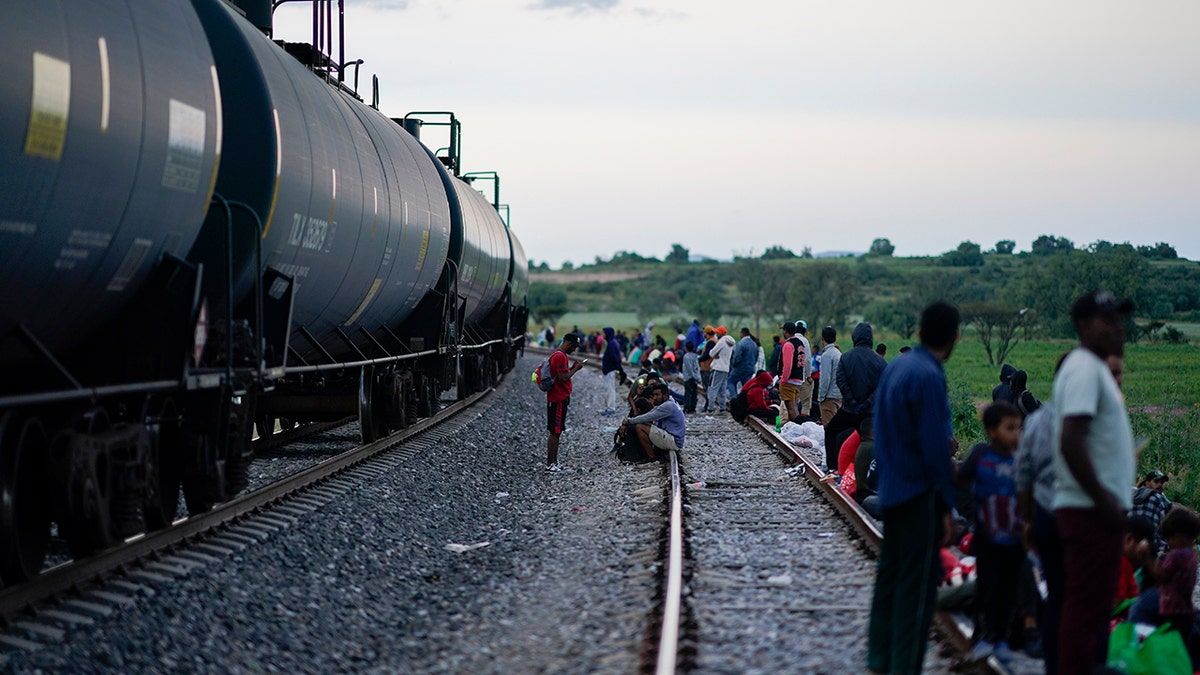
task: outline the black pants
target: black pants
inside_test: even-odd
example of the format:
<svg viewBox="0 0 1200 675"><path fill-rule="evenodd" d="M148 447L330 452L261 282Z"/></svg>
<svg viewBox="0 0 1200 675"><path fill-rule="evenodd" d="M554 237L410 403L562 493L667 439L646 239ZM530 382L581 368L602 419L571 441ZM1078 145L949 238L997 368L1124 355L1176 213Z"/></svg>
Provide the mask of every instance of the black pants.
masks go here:
<svg viewBox="0 0 1200 675"><path fill-rule="evenodd" d="M826 466L829 471L837 471L839 447L835 441L843 431L857 429L866 415L849 412L843 407L833 417L825 427L825 436Z"/></svg>
<svg viewBox="0 0 1200 675"><path fill-rule="evenodd" d="M999 544L983 540L978 531L972 544L980 549L977 554L977 568L976 615L982 626L982 638L994 644L1007 641L1017 604L1017 594L1025 556L1023 548L1018 544Z"/></svg>
<svg viewBox="0 0 1200 675"><path fill-rule="evenodd" d="M684 394L683 411L686 413L695 413L698 395L698 382L694 379L684 380Z"/></svg>

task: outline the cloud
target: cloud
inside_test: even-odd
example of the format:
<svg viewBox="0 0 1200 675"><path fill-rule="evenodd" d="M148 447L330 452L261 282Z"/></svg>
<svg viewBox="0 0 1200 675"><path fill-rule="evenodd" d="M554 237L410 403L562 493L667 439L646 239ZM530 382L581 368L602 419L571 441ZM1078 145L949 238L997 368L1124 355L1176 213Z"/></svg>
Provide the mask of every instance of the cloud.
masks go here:
<svg viewBox="0 0 1200 675"><path fill-rule="evenodd" d="M577 13L591 11L606 11L614 8L619 4L620 0L539 0L529 6L534 9L556 10L561 9L567 9Z"/></svg>

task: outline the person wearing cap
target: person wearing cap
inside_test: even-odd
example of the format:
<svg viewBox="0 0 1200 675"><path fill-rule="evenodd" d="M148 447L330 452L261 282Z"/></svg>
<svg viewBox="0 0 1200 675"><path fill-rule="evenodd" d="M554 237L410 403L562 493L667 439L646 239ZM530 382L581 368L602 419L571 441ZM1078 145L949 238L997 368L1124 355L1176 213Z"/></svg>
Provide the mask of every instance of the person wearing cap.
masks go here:
<svg viewBox="0 0 1200 675"><path fill-rule="evenodd" d="M1156 553L1161 554L1166 551L1167 543L1158 530L1159 525L1162 519L1170 509L1172 505L1171 501L1163 494L1163 488L1169 479L1167 475L1161 471L1156 470L1148 473L1143 481L1133 490L1132 507L1129 514L1130 518L1137 517L1144 517L1155 526L1154 544Z"/></svg>
<svg viewBox="0 0 1200 675"><path fill-rule="evenodd" d="M718 326L715 330L717 339L710 352L713 373L709 395L716 413L725 411L730 395L727 386L731 360L735 343L734 339L728 335L725 326Z"/></svg>
<svg viewBox="0 0 1200 675"><path fill-rule="evenodd" d="M780 397L787 410L787 420L795 421L800 413L799 402L801 394L800 388L804 380L804 372L808 358L808 353L800 336L796 334L796 323L788 321L782 325L783 340L779 368L779 387Z"/></svg>
<svg viewBox="0 0 1200 675"><path fill-rule="evenodd" d="M572 332L564 335L559 349L552 353L549 359L550 373L555 383L547 393L547 429L549 434L547 444L546 471L552 473L559 472L557 459L560 437L565 428L565 421L572 391L571 377L582 368L582 362L571 363L569 356L578 348L578 335Z"/></svg>
<svg viewBox="0 0 1200 675"><path fill-rule="evenodd" d="M700 389L704 392L704 405L702 412L707 413L712 411L711 385L712 381L712 362L711 350L715 346L717 337L714 326L706 325L704 329L704 341L698 359L701 377Z"/></svg>
<svg viewBox="0 0 1200 675"><path fill-rule="evenodd" d="M803 372L803 380L799 387L799 397L797 401L797 407L801 415L811 415L814 390L813 379L814 352L807 336L807 323L803 320L795 321L796 329L796 334L803 346L806 357Z"/></svg>
<svg viewBox="0 0 1200 675"><path fill-rule="evenodd" d="M1064 557L1065 585L1059 636L1058 673L1091 673L1095 667L1104 665L1108 620L1118 583L1126 513L1131 507L1135 467L1134 442L1124 398L1106 360L1111 355L1123 355L1126 317L1134 309L1130 300L1120 301L1109 291L1093 291L1075 300L1070 313L1080 344L1065 357L1053 383L1055 441L1058 447L1054 454L1055 492L1053 505Z"/></svg>

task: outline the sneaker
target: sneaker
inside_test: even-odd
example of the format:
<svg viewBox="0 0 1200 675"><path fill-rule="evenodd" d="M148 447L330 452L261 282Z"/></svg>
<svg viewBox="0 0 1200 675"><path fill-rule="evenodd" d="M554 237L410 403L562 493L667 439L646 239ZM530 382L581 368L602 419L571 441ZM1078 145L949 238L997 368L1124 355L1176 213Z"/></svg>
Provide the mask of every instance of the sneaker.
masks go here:
<svg viewBox="0 0 1200 675"><path fill-rule="evenodd" d="M1006 642L999 642L994 646L993 655L1005 665L1010 664L1014 657L1014 653L1009 647Z"/></svg>
<svg viewBox="0 0 1200 675"><path fill-rule="evenodd" d="M556 463L552 464L545 464L545 471L548 473L559 473L561 470L560 465Z"/></svg>
<svg viewBox="0 0 1200 675"><path fill-rule="evenodd" d="M604 410L599 413L603 416L610 416L614 414L615 414L615 410L607 409L609 410Z"/></svg>
<svg viewBox="0 0 1200 675"><path fill-rule="evenodd" d="M995 649L992 644L985 640L982 640L975 644L970 653L969 658L970 661L982 661L993 655ZM1004 648L1007 650L1007 646Z"/></svg>
<svg viewBox="0 0 1200 675"><path fill-rule="evenodd" d="M820 479L826 483L833 483L840 484L840 475L833 471L829 471Z"/></svg>

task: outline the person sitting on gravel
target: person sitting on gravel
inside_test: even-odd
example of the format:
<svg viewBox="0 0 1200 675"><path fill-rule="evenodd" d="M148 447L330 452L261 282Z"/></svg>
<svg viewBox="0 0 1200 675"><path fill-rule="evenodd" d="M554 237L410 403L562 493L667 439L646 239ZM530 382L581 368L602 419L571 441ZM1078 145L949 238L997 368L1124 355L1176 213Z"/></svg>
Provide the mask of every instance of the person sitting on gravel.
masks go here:
<svg viewBox="0 0 1200 675"><path fill-rule="evenodd" d="M770 396L770 388L774 379L766 370L760 370L755 376L750 379L742 386L738 396L730 404L731 415L735 421L742 422L748 415L753 415L767 421L774 422L779 410L773 406Z"/></svg>
<svg viewBox="0 0 1200 675"><path fill-rule="evenodd" d="M630 416L637 414L634 402L637 397L647 397L651 387L660 382L659 374L652 370L644 371L637 375L636 379L631 381L630 390L627 396L627 400Z"/></svg>
<svg viewBox="0 0 1200 675"><path fill-rule="evenodd" d="M637 427L623 424L618 431L614 442L617 458L622 461L641 463L652 461L651 457L646 454L637 435ZM633 412L638 415L651 411L653 407L649 400L643 396L638 396L632 401Z"/></svg>
<svg viewBox="0 0 1200 675"><path fill-rule="evenodd" d="M649 388L648 400L655 407L647 413L627 418L622 423L620 431L624 433L631 425L635 426L638 439L648 456L664 461L668 455L664 452L655 451L679 451L684 445L686 426L686 421L682 410L671 397L667 385L661 381Z"/></svg>

